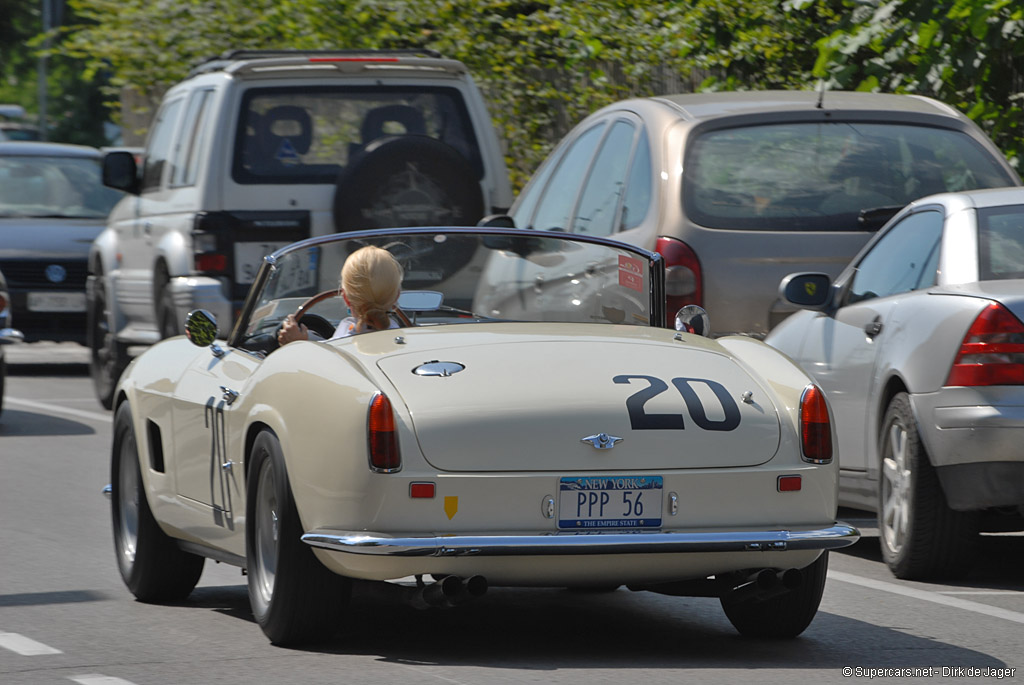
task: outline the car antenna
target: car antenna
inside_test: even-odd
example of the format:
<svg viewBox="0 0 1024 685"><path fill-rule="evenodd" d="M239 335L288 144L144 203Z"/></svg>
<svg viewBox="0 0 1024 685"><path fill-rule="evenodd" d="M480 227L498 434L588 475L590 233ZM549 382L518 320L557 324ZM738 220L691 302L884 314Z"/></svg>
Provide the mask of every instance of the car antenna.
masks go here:
<svg viewBox="0 0 1024 685"><path fill-rule="evenodd" d="M823 79L819 79L818 87L819 95L816 107L818 109L823 109L823 101L825 90L825 82Z"/></svg>

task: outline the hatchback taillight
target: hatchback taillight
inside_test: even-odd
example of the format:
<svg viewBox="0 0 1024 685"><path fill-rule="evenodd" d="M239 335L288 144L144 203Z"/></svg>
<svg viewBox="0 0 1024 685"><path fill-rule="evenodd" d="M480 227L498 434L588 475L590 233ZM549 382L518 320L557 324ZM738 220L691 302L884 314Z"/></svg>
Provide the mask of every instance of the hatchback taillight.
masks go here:
<svg viewBox="0 0 1024 685"><path fill-rule="evenodd" d="M823 391L815 385L807 385L801 396L799 416L802 454L805 461L820 464L831 462L833 456L831 428L828 408Z"/></svg>
<svg viewBox="0 0 1024 685"><path fill-rule="evenodd" d="M670 322L674 320L675 313L684 306L691 304L703 306L703 293L702 272L699 260L693 249L685 243L674 238L660 237L656 243L656 250L665 259L665 286L667 307L666 311Z"/></svg>
<svg viewBox="0 0 1024 685"><path fill-rule="evenodd" d="M395 427L394 415L391 403L385 394L377 392L370 402L368 421L368 443L370 465L374 471L384 472L395 472L401 468L401 459Z"/></svg>
<svg viewBox="0 0 1024 685"><path fill-rule="evenodd" d="M992 302L978 315L965 335L946 381L946 386L980 386L1024 384L1024 324L1000 303Z"/></svg>

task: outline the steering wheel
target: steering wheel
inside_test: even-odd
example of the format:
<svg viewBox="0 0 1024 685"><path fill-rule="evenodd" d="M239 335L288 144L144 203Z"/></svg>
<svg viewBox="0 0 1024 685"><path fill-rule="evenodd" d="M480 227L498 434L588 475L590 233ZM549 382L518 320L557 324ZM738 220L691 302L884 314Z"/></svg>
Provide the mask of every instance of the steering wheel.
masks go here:
<svg viewBox="0 0 1024 685"><path fill-rule="evenodd" d="M325 318L317 314L308 313L308 310L324 300L339 296L340 292L337 288L318 293L312 296L299 305L293 315L296 322L302 324L325 340L331 338L335 332L335 327Z"/></svg>
<svg viewBox="0 0 1024 685"><path fill-rule="evenodd" d="M330 339L334 334L336 328L322 316L309 313L308 310L323 301L340 295L340 291L336 288L315 294L300 304L294 312L296 322L304 323L308 329L312 330L324 339ZM409 327L413 325L407 315L396 305L392 312L403 327Z"/></svg>

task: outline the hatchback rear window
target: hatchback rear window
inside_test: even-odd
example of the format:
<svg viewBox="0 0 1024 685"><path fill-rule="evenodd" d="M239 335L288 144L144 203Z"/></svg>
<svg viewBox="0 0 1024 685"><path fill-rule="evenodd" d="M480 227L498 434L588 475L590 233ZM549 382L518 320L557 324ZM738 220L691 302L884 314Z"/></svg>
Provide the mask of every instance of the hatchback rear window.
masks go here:
<svg viewBox="0 0 1024 685"><path fill-rule="evenodd" d="M248 90L243 99L237 131L232 176L237 183L334 183L342 169L374 140L389 135L425 135L448 144L465 157L480 178L483 174L483 166L467 110L458 90L440 87L349 87L260 88Z"/></svg>
<svg viewBox="0 0 1024 685"><path fill-rule="evenodd" d="M1013 185L1017 183L992 156L965 133L949 129L899 124L834 122L775 124L708 131L691 142L686 156L684 192L685 213L698 224L710 228L782 231L848 231L865 230L857 219L863 210L897 209L920 197L934 193Z"/></svg>

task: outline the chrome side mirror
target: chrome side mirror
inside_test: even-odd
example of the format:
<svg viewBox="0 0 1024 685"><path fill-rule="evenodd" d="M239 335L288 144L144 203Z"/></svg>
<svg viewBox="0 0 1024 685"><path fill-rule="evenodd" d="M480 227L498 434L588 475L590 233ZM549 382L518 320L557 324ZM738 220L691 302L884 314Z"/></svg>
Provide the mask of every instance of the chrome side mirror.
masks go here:
<svg viewBox="0 0 1024 685"><path fill-rule="evenodd" d="M831 298L833 284L830 277L823 273L794 273L788 275L780 281L779 292L779 297L784 301L802 308L812 310L822 310L826 308Z"/></svg>
<svg viewBox="0 0 1024 685"><path fill-rule="evenodd" d="M700 306L691 304L683 307L676 313L675 320L675 330L699 335L710 338L711 332L709 317L704 309Z"/></svg>
<svg viewBox="0 0 1024 685"><path fill-rule="evenodd" d="M22 332L13 328L2 328L0 331L0 345L11 344L23 342L24 336Z"/></svg>
<svg viewBox="0 0 1024 685"><path fill-rule="evenodd" d="M216 321L213 314L206 310L199 309L193 311L188 314L185 324L185 333L189 340L196 346L205 347L211 345L216 339L218 330Z"/></svg>

